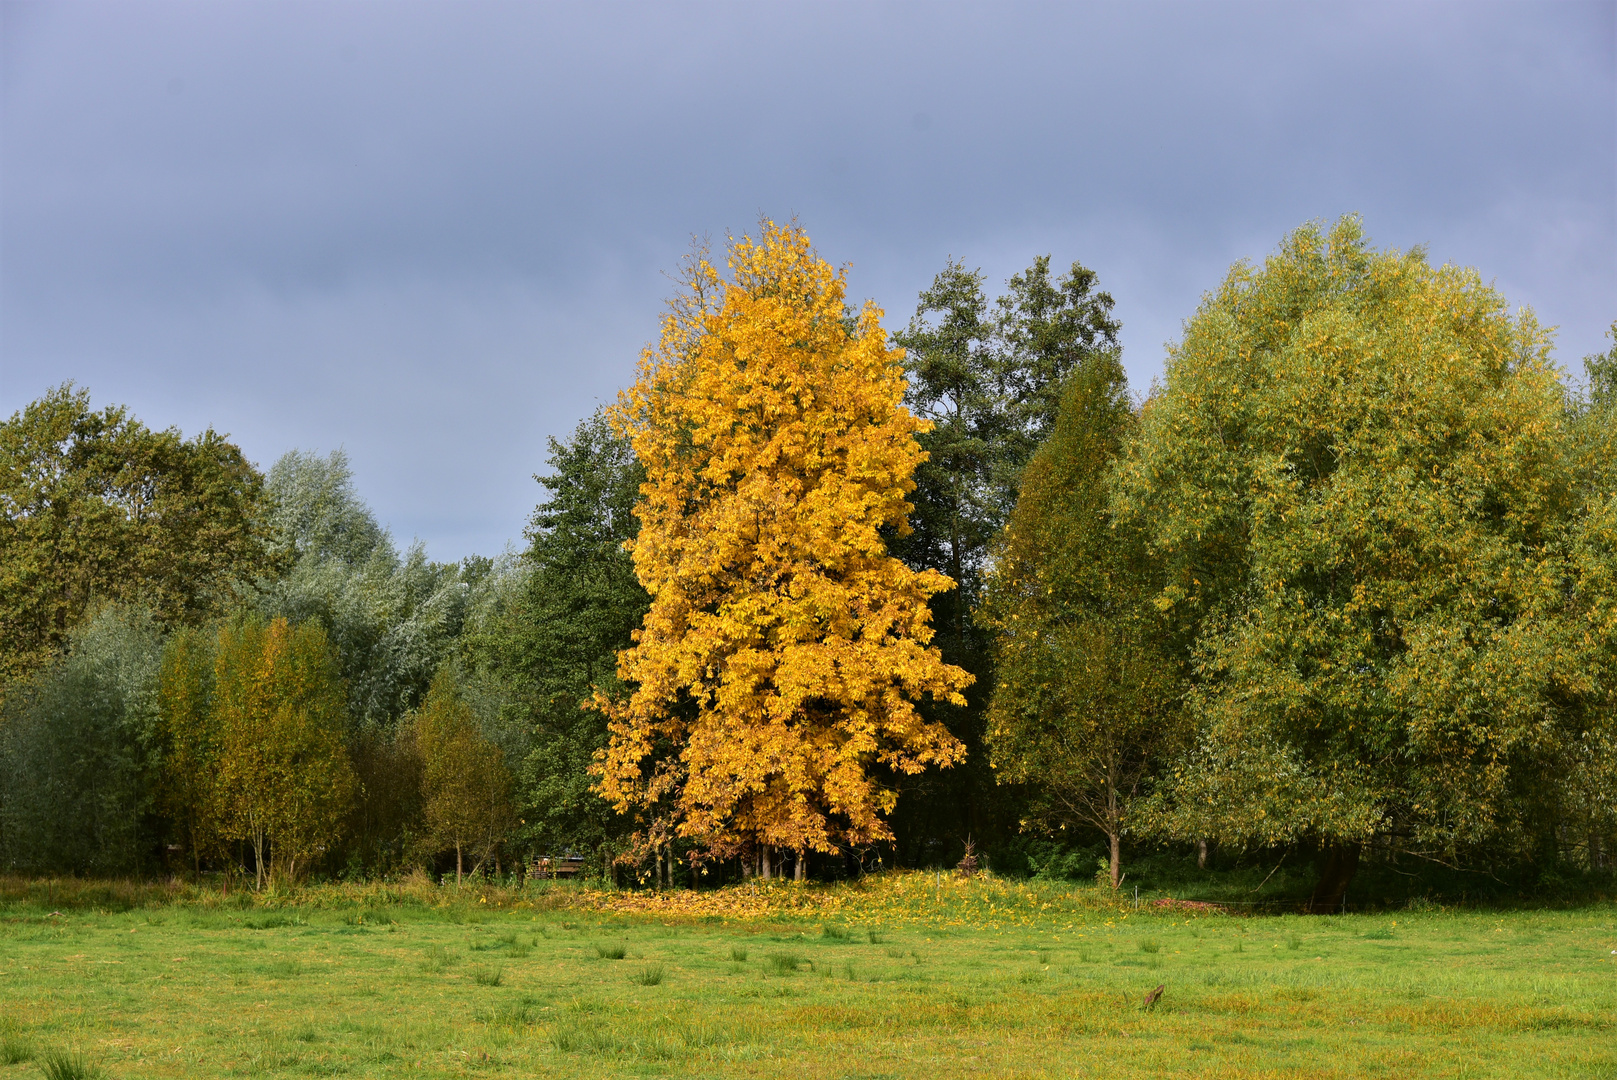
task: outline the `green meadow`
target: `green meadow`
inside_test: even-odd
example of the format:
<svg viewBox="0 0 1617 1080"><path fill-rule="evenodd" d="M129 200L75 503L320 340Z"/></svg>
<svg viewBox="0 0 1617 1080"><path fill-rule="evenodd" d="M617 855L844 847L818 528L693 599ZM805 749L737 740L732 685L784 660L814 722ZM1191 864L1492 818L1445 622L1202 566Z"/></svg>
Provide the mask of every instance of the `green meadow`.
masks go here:
<svg viewBox="0 0 1617 1080"><path fill-rule="evenodd" d="M610 895L560 889L534 902L512 892L441 889L399 897L336 887L273 898L192 892L178 898L12 895L0 903L0 1077L428 1076L1157 1077L1617 1077L1617 906L1557 911L1407 911L1337 916L1243 916L1115 905L1101 889L1001 887L992 918L953 882L910 911L877 888L818 908L801 906L802 890L776 889L774 909L732 916L612 909Z"/></svg>

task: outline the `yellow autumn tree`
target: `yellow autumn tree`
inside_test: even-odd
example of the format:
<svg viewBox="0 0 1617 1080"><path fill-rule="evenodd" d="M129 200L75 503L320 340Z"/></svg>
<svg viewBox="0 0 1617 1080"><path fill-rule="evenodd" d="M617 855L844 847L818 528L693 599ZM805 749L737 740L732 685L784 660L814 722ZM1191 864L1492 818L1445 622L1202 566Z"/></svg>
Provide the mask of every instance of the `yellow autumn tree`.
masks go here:
<svg viewBox="0 0 1617 1080"><path fill-rule="evenodd" d="M943 726L921 717L915 703L927 696L959 704L972 677L932 649L928 599L954 583L935 571L913 571L887 552L883 530L904 536L923 423L903 407L902 350L890 349L874 304L855 314L845 306L845 276L818 257L801 229L765 221L758 237L731 241L727 277L700 251L689 260L684 288L664 319L659 346L644 350L636 383L621 395L613 416L645 467L638 537L628 545L652 604L632 647L619 654L620 676L633 691L619 700L594 699L610 718L610 742L595 764L599 792L621 811L653 811L652 836L668 827L720 858L755 844L780 847L801 853L885 839L896 793L876 772L913 773L959 761L965 749Z"/></svg>
<svg viewBox="0 0 1617 1080"><path fill-rule="evenodd" d="M253 849L257 884L262 888L270 871L288 880L338 837L358 786L341 736L347 698L326 633L316 624L291 625L279 617L266 625L248 618L222 627L215 653L213 723L218 735L217 798L225 838L247 840Z"/></svg>

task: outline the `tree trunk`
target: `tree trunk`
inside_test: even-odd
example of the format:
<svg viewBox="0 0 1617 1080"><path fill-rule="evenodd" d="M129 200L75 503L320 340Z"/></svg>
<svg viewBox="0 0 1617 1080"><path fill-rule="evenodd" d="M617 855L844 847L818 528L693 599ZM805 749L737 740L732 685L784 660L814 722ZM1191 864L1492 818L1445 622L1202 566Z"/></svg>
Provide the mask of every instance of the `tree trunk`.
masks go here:
<svg viewBox="0 0 1617 1080"><path fill-rule="evenodd" d="M1209 847L1208 840L1204 838L1198 842L1198 869L1205 870L1207 865Z"/></svg>
<svg viewBox="0 0 1617 1080"><path fill-rule="evenodd" d="M1110 848L1110 876L1111 886L1114 890L1120 888L1121 882L1121 872L1120 835L1116 830L1108 833Z"/></svg>
<svg viewBox="0 0 1617 1080"><path fill-rule="evenodd" d="M463 860L461 844L457 838L456 844L457 864L457 873L456 882L458 887L462 884L463 872Z"/></svg>
<svg viewBox="0 0 1617 1080"><path fill-rule="evenodd" d="M262 830L254 827L252 831L252 840L255 857L255 879L257 891L262 891L264 884L264 858L265 836Z"/></svg>
<svg viewBox="0 0 1617 1080"><path fill-rule="evenodd" d="M770 849L768 845L762 845L760 852L760 877L768 881L772 876L772 871L770 855Z"/></svg>
<svg viewBox="0 0 1617 1080"><path fill-rule="evenodd" d="M1328 914L1337 912L1342 906L1347 888L1356 871L1361 851L1361 843L1333 844L1327 849L1325 861L1306 909L1310 914Z"/></svg>
<svg viewBox="0 0 1617 1080"><path fill-rule="evenodd" d="M794 877L797 882L802 882L805 880L806 868L806 852L800 848L796 854Z"/></svg>

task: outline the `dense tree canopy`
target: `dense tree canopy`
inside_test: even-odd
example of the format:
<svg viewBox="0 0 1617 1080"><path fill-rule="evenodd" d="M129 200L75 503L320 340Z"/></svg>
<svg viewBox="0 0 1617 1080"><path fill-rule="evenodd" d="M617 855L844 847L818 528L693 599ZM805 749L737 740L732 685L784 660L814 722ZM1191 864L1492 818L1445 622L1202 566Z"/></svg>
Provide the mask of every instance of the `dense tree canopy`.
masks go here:
<svg viewBox="0 0 1617 1080"><path fill-rule="evenodd" d="M989 709L988 743L998 777L1031 787L1029 824L1060 831L1100 830L1108 840L1112 886L1121 884L1121 841L1147 784L1181 738L1179 667L1166 624L1151 602L1161 581L1140 537L1116 527L1108 507L1108 479L1134 420L1122 368L1114 353L1094 356L1070 375L1054 432L1035 454L1022 479L1020 497L997 548L981 621L995 632L998 645L997 681Z"/></svg>
<svg viewBox="0 0 1617 1080"><path fill-rule="evenodd" d="M627 832L624 821L594 790L589 768L608 742L607 719L600 711L584 707L598 689L618 695L617 652L628 647L650 602L623 544L638 534L639 522L633 513L644 474L628 441L613 432L601 412L580 423L568 441L550 441L550 473L537 478L549 496L533 514L528 531L530 543L521 560L525 572L507 607L469 639L475 668L489 674L503 691L508 724L527 732L521 756L513 756L524 837L546 854L570 849L595 851L618 844Z"/></svg>
<svg viewBox="0 0 1617 1080"><path fill-rule="evenodd" d="M323 630L316 623L293 627L282 618L265 623L246 617L222 627L215 655L213 714L218 734L217 795L222 835L250 842L260 885L273 867L292 880L299 869L336 839L356 791L353 771L342 739L345 703L335 657Z"/></svg>
<svg viewBox="0 0 1617 1080"><path fill-rule="evenodd" d="M902 406L903 373L872 305L845 321L843 277L815 255L801 230L765 223L759 238L734 241L728 253L729 281L703 255L692 259L687 286L616 413L646 471L632 556L652 603L633 647L621 654L620 674L633 688L623 700L600 699L612 718L612 743L601 765L601 791L621 808L668 805L680 832L723 854L753 841L803 852L883 839L894 796L871 775L877 762L907 773L957 760L961 746L941 726L923 721L913 703L927 694L956 701L970 677L932 650L927 599L951 584L937 571L912 571L887 553L882 530L904 531L913 471L923 456L914 436L923 425Z"/></svg>
<svg viewBox="0 0 1617 1080"><path fill-rule="evenodd" d="M164 625L194 624L226 610L239 597L241 584L270 570L272 563L267 541L263 479L234 444L210 429L187 441L175 430L151 431L119 405L92 411L88 392L65 383L0 425L0 684L39 667L66 643L69 634L99 602L140 602Z"/></svg>
<svg viewBox="0 0 1617 1080"><path fill-rule="evenodd" d="M1436 854L1530 830L1527 795L1549 758L1581 734L1561 703L1586 689L1577 643L1583 632L1565 617L1568 570L1558 544L1575 503L1561 384L1549 357L1549 338L1528 313L1515 317L1474 271L1430 266L1421 255L1368 249L1356 220L1344 219L1328 231L1305 226L1261 267L1238 265L1189 322L1123 471L1119 507L1170 565L1159 605L1195 626L1197 680L1189 699L1201 739L1168 788L1165 819L1174 833L1276 843L1307 837L1336 847L1340 868L1317 902L1334 904L1364 840L1391 829Z"/></svg>

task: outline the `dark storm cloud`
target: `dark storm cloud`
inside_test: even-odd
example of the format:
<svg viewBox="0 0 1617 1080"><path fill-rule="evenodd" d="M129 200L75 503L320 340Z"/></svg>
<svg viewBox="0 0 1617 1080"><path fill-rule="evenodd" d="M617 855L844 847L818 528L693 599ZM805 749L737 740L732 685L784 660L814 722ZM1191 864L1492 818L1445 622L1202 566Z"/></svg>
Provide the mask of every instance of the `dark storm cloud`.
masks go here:
<svg viewBox="0 0 1617 1080"><path fill-rule="evenodd" d="M760 213L799 216L827 258L851 264L853 291L883 303L895 327L948 255L982 266L996 285L1041 252L1093 266L1118 300L1131 376L1142 390L1161 369L1162 347L1234 259L1260 258L1301 221L1360 211L1375 241L1474 266L1561 331L1560 357L1574 369L1617 313L1617 11L1612 4L1316 6L1312 5L355 5L5 5L0 248L0 408L7 413L68 377L156 424L228 429L265 466L287 447L348 447L365 493L400 535L425 537L438 558L494 549L520 532L549 434L558 434L628 380L690 234L747 229Z"/></svg>

